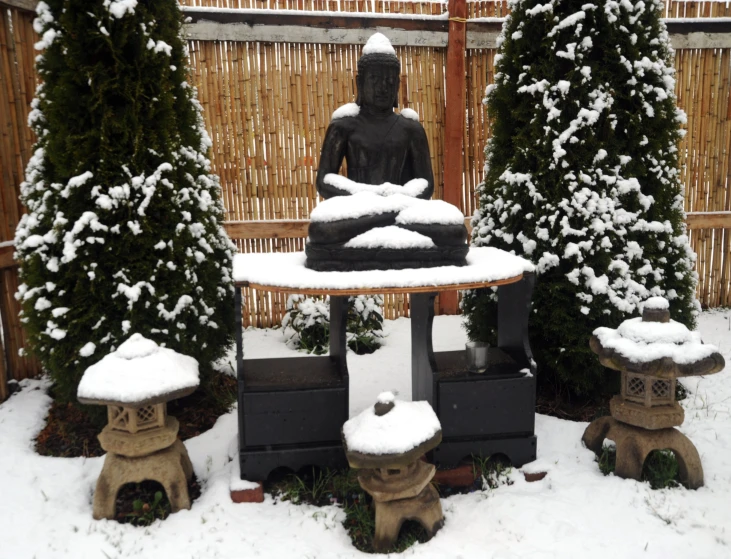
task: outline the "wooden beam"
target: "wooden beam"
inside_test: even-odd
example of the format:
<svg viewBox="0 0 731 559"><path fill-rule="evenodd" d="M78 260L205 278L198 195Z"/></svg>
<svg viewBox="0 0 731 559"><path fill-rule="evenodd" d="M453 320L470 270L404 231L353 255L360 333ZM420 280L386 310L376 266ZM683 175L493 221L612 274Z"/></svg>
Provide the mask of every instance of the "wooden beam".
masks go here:
<svg viewBox="0 0 731 559"><path fill-rule="evenodd" d="M688 212L686 222L688 229L692 230L697 229L718 229L731 228L731 211L718 211L716 212Z"/></svg>
<svg viewBox="0 0 731 559"><path fill-rule="evenodd" d="M7 268L11 268L17 266L17 262L13 258L13 254L15 250L13 246L5 246L0 248L0 270Z"/></svg>
<svg viewBox="0 0 731 559"><path fill-rule="evenodd" d="M448 20L443 16L334 12L315 12L299 13L293 10L225 9L190 7L183 7L183 11L189 20L185 27L188 38L192 40L340 44L364 44L375 31L384 33L396 46L420 46L440 48L447 48L449 26L457 22ZM673 49L731 48L731 18L705 18L676 20L665 19ZM477 18L466 22L466 49L497 48L497 40L505 18ZM453 11L449 11L455 19L462 17Z"/></svg>
<svg viewBox="0 0 731 559"><path fill-rule="evenodd" d="M5 7L17 9L27 11L35 12L39 0L0 0L0 6Z"/></svg>
<svg viewBox="0 0 731 559"><path fill-rule="evenodd" d="M224 222L224 227L226 231L231 239L254 239L287 238L306 238L308 234L309 220L263 220L259 221L253 220L251 221L232 221Z"/></svg>
<svg viewBox="0 0 731 559"><path fill-rule="evenodd" d="M306 238L310 221L305 219L298 220L268 220L230 221L224 222L224 227L230 238L237 239ZM688 229L710 229L731 228L731 211L719 211L717 212L688 212L686 222ZM18 265L12 259L13 247L0 247L0 263L6 265L1 267ZM465 217L465 225L471 235L471 217Z"/></svg>
<svg viewBox="0 0 731 559"><path fill-rule="evenodd" d="M250 27L260 25L269 27L286 26L340 30L382 27L406 30L448 32L448 22L446 17L440 16L369 13L361 12L299 12L291 10L273 10L243 9L231 10L196 8L183 8L183 12L189 25L201 22L214 22L224 24L238 24Z"/></svg>
<svg viewBox="0 0 731 559"><path fill-rule="evenodd" d="M186 25L185 37L190 40L213 41L245 41L269 43L296 43L364 45L372 34L380 32L386 35L394 46L419 46L437 48L444 48L447 43L447 32L422 31L380 26L372 27L360 27L355 29L339 28L323 28L293 25L263 25L229 24L205 21Z"/></svg>
<svg viewBox="0 0 731 559"><path fill-rule="evenodd" d="M466 86L465 81L466 51L466 19L467 15L466 0L449 0L448 10L450 15L449 22L449 39L446 58L446 106L444 140L444 185L443 200L463 210L462 200L464 179L464 142ZM439 307L441 314L453 315L458 313L458 292L444 290L439 292Z"/></svg>

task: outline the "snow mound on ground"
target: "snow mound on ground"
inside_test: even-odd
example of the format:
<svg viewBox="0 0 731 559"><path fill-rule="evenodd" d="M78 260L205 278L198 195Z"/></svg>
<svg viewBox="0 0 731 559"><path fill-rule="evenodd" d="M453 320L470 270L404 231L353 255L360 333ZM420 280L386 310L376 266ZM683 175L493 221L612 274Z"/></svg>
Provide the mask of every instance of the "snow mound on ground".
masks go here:
<svg viewBox="0 0 731 559"><path fill-rule="evenodd" d="M394 400L394 406L391 411L381 416L377 416L372 405L345 423L343 427L343 434L348 450L370 454L388 454L405 453L417 447L435 435L441 428L441 424L429 403L424 401L410 402Z"/></svg>
<svg viewBox="0 0 731 559"><path fill-rule="evenodd" d="M198 362L193 358L160 346L139 334L133 334L118 350L109 354L85 371L78 388L77 397L87 400L109 401L129 404L156 398L165 394L199 386Z"/></svg>
<svg viewBox="0 0 731 559"><path fill-rule="evenodd" d="M414 249L431 248L435 247L434 242L427 236L395 226L389 226L374 228L353 238L344 245L347 248L367 248L372 249L379 248L402 249Z"/></svg>

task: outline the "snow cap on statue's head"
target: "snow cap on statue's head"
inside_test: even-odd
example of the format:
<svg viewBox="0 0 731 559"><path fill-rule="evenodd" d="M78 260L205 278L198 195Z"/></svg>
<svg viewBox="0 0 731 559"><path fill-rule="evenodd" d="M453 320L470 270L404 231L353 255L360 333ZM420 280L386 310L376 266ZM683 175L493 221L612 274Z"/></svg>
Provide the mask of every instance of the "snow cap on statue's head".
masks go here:
<svg viewBox="0 0 731 559"><path fill-rule="evenodd" d="M360 81L368 68L381 68L394 70L399 75L401 68L400 62L392 45L388 38L379 31L370 37L363 49L362 54L357 64L359 79ZM358 83L358 93L356 102L360 107L360 83ZM398 106L396 101L394 107Z"/></svg>
<svg viewBox="0 0 731 559"><path fill-rule="evenodd" d="M368 40L362 51L362 55L358 61L358 73L362 74L366 68L374 66L384 66L394 68L400 72L400 62L397 57L395 51L388 38L381 33L374 33Z"/></svg>
<svg viewBox="0 0 731 559"><path fill-rule="evenodd" d="M370 37L363 49L362 54L365 55L377 53L386 54L392 54L395 58L396 53L390 41L386 36L379 32L377 32Z"/></svg>

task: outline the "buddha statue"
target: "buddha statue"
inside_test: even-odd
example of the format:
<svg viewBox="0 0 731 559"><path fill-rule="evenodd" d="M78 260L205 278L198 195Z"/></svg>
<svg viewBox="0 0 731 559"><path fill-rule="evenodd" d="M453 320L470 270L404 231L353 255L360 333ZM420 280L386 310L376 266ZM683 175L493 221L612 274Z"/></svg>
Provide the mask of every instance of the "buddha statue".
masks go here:
<svg viewBox="0 0 731 559"><path fill-rule="evenodd" d="M434 184L427 137L416 113L408 108L396 113L400 80L400 63L392 46L384 35L377 33L369 39L358 62L357 100L335 111L323 142L316 182L318 192L325 199L312 212L306 248L306 267L322 271L342 271L414 268L464 264L468 248L463 214L454 206L443 201L431 200ZM347 177L338 174L344 159L347 165Z"/></svg>

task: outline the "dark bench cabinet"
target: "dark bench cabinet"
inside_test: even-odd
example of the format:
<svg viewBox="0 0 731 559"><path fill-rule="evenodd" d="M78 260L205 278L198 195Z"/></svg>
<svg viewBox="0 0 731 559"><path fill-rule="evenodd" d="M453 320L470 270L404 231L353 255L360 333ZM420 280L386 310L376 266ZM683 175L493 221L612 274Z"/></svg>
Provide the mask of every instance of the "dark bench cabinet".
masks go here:
<svg viewBox="0 0 731 559"><path fill-rule="evenodd" d="M516 468L536 459L535 415L536 369L528 339L528 322L535 277L534 273L525 273L521 282L498 286L498 346L488 350L488 370L480 375L468 371L466 350L439 352L433 352L431 332L434 314L434 294L415 294L411 296L412 341L412 400L428 400L441 420L443 436L441 444L433 451L432 459L439 467L456 467L464 458L475 457L487 458L498 454L507 457Z"/></svg>
<svg viewBox="0 0 731 559"><path fill-rule="evenodd" d="M295 472L306 466L345 468L347 464L341 441L340 430L349 417L349 378L346 360L346 324L348 296L330 296L330 354L326 356L243 360L242 327L237 327L237 357L239 424L239 453L242 479L263 480L275 469L285 467ZM236 289L237 320L241 322L241 291Z"/></svg>
<svg viewBox="0 0 731 559"><path fill-rule="evenodd" d="M430 457L439 467L452 467L470 456L490 457L496 454L505 455L516 467L536 458L535 415L536 370L528 340L528 321L535 276L527 271L519 281L498 286L498 345L489 349L489 367L485 374L468 372L466 351L433 352L432 341L435 292L411 293L410 303L412 342L412 400L428 400L442 422L443 440ZM241 292L237 288L237 361L239 416L239 450L242 479L265 480L273 470L284 467L296 472L306 466L347 468L339 430L349 416L349 379L346 360L346 337L347 295L330 295L330 354L326 356L244 360L241 321Z"/></svg>

